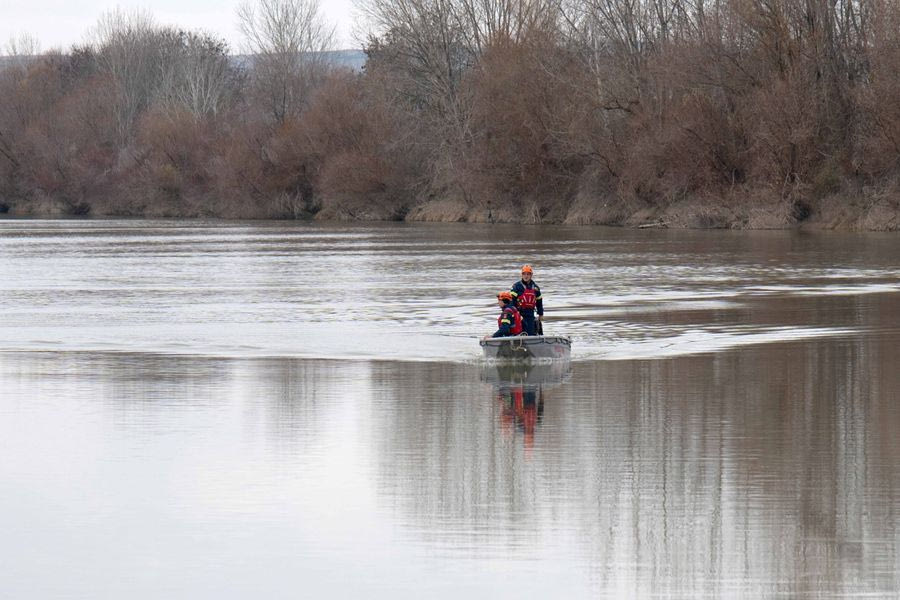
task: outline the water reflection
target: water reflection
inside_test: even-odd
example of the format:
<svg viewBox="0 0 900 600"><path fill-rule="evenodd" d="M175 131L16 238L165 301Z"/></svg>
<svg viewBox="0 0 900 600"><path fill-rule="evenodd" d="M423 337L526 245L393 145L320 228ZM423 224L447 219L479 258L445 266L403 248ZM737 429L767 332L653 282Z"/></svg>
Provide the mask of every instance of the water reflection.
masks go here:
<svg viewBox="0 0 900 600"><path fill-rule="evenodd" d="M486 364L482 367L481 380L493 384L492 396L499 408L499 425L501 435L506 439L521 436L526 455L530 457L534 445L535 433L543 418L545 399L545 389L562 383L571 377L571 365L569 360L564 361L526 362L503 362Z"/></svg>
<svg viewBox="0 0 900 600"><path fill-rule="evenodd" d="M112 354L0 354L0 561L0 587L12 597L97 597L162 597L173 588L193 596L237 597L251 589L269 597L299 586L310 596L459 597L502 587L510 596L726 598L893 596L900 591L900 404L900 375L893 360L900 338L895 334L845 340L821 340L664 360L493 366L441 363L210 359ZM51 563L55 578L42 577Z"/></svg>
<svg viewBox="0 0 900 600"><path fill-rule="evenodd" d="M482 369L480 379L492 386L475 399L460 370L446 369L441 375L422 366L424 380L456 390L439 403L421 402L399 422L392 413L410 408L402 392L385 402L381 429L395 432L379 457L379 492L411 539L440 549L447 558L511 556L566 556L588 580L594 594L609 597L845 597L861 593L889 598L900 589L900 534L894 518L900 505L900 443L895 433L900 429L900 375L888 360L899 338L887 336L866 340L774 345L770 348L657 361L575 363L572 375L553 386L520 367Z"/></svg>
<svg viewBox="0 0 900 600"><path fill-rule="evenodd" d="M510 437L515 430L522 432L524 447L528 452L533 448L535 431L543 414L544 404L543 392L540 386L511 385L499 387L496 396L501 409L500 420L501 430L505 437Z"/></svg>
<svg viewBox="0 0 900 600"><path fill-rule="evenodd" d="M481 365L481 380L495 386L512 385L553 386L561 384L570 380L572 375L572 362L567 360L550 360L534 362L518 362L508 361L486 362Z"/></svg>

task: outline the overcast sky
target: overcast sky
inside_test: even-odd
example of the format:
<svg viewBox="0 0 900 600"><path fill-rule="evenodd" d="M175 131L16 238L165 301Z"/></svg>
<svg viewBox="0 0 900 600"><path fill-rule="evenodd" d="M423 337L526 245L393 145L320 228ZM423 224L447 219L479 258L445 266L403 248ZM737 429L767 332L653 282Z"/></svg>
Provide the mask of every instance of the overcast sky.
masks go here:
<svg viewBox="0 0 900 600"><path fill-rule="evenodd" d="M0 54L5 54L8 39L27 33L39 41L41 50L56 48L66 49L74 43L83 42L88 32L101 14L118 6L125 10L136 8L148 9L159 23L179 26L188 29L201 29L217 34L228 41L234 53L240 51L241 37L237 27L236 8L242 0L147 0L143 2L99 0L0 0ZM319 0L326 19L337 26L338 47L346 49L359 47L352 37L355 11L351 0Z"/></svg>

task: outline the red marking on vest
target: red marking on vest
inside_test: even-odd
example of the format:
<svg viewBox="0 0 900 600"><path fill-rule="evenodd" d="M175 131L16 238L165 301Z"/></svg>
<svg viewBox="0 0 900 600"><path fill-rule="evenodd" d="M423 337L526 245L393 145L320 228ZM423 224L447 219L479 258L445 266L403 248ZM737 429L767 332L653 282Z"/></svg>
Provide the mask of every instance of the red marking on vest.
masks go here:
<svg viewBox="0 0 900 600"><path fill-rule="evenodd" d="M518 297L517 303L519 307L527 309L532 309L536 308L537 296L534 289L525 288L525 289Z"/></svg>

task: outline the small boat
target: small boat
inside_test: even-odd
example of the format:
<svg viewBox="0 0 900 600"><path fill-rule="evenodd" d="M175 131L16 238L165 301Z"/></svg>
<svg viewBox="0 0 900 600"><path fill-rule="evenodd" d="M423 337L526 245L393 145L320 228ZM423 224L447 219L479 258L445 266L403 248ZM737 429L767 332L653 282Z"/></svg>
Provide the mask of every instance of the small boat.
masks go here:
<svg viewBox="0 0 900 600"><path fill-rule="evenodd" d="M571 350L571 339L564 336L552 336L540 335L534 336L521 335L517 336L492 338L479 341L486 359L519 360L541 361L546 360L569 360Z"/></svg>

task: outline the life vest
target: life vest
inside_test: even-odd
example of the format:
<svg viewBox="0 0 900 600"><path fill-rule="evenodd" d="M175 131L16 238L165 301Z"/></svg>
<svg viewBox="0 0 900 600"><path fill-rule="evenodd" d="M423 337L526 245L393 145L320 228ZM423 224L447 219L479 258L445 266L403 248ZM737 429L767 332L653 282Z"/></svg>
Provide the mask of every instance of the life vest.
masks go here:
<svg viewBox="0 0 900 600"><path fill-rule="evenodd" d="M537 299L537 295L534 287L528 288L526 285L523 292L517 296L517 304L520 308L527 309L533 309L536 307Z"/></svg>
<svg viewBox="0 0 900 600"><path fill-rule="evenodd" d="M503 310L498 318L498 327L502 327L502 322L505 316L509 313L512 318L512 322L510 328L510 335L518 335L523 331L522 318L518 310L512 307L508 307Z"/></svg>

